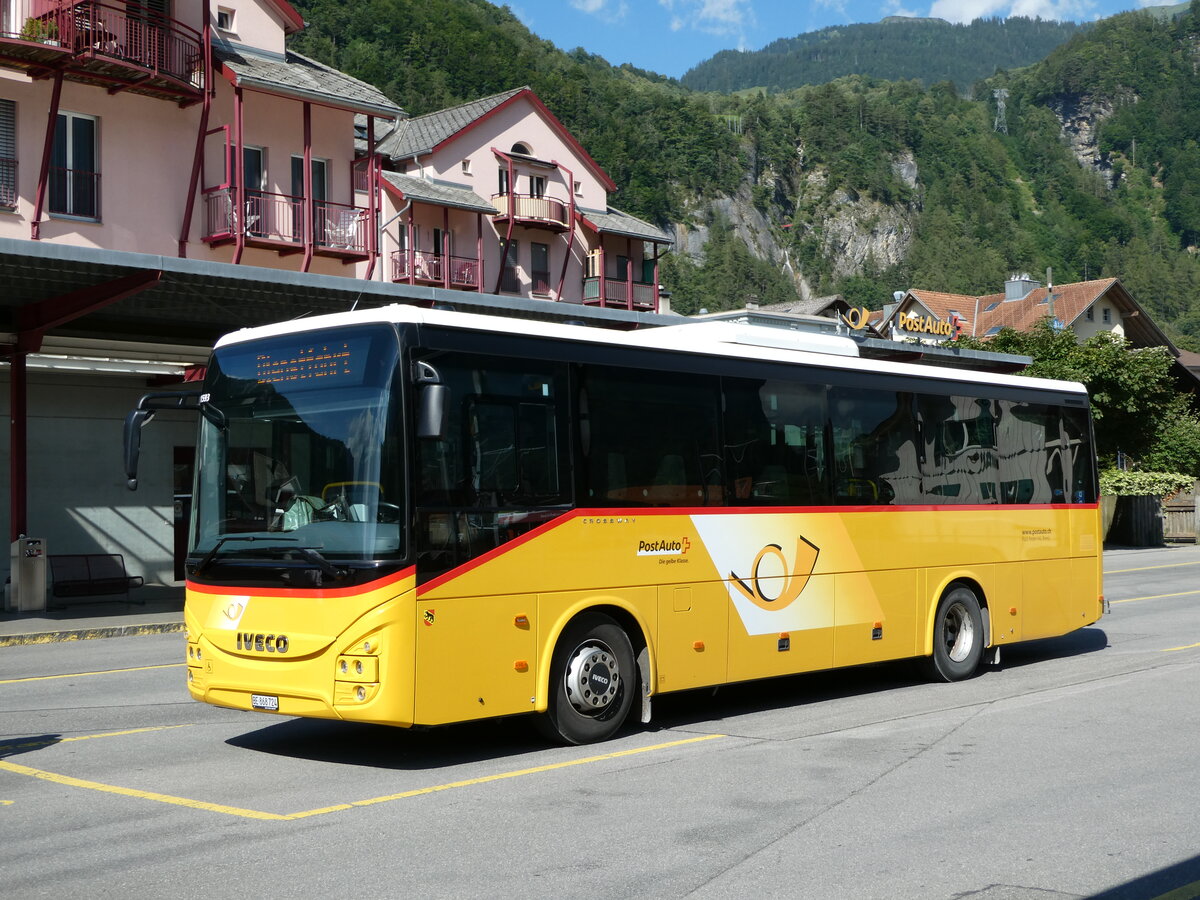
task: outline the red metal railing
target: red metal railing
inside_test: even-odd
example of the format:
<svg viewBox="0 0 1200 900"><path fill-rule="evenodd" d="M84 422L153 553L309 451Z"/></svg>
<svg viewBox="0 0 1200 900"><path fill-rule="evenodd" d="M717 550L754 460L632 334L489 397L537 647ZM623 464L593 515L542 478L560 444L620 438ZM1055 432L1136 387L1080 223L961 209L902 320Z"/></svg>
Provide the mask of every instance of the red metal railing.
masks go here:
<svg viewBox="0 0 1200 900"><path fill-rule="evenodd" d="M200 32L178 21L143 8L130 9L87 0L75 3L57 0L34 0L30 5L30 20L39 22L36 29L45 41L53 40L78 54L88 54L123 61L188 84L199 90L204 88L202 39Z"/></svg>
<svg viewBox="0 0 1200 900"><path fill-rule="evenodd" d="M49 167L49 212L53 214L70 215L88 218L100 218L100 173L59 167Z"/></svg>
<svg viewBox="0 0 1200 900"><path fill-rule="evenodd" d="M205 220L205 235L209 240L233 237L240 233L248 239L299 246L305 245L305 201L303 197L259 191L247 191L242 214L238 215L236 209L236 187L223 187L204 190ZM367 252L367 210L346 204L314 200L312 240L317 248L364 256Z"/></svg>
<svg viewBox="0 0 1200 900"><path fill-rule="evenodd" d="M447 257L437 255L429 251L398 250L391 253L392 280L398 282L417 281L443 285L448 266L449 284L454 288L478 289L481 275L481 267L478 259L454 256Z"/></svg>
<svg viewBox="0 0 1200 900"><path fill-rule="evenodd" d="M17 159L0 158L0 207L13 208L17 205L18 195L17 179L18 169Z"/></svg>
<svg viewBox="0 0 1200 900"><path fill-rule="evenodd" d="M656 309L658 298L657 284L634 281L631 285L626 279L592 277L584 278L583 303L634 309Z"/></svg>
<svg viewBox="0 0 1200 900"><path fill-rule="evenodd" d="M492 202L502 219L509 214L511 196L515 218L522 221L550 223L563 227L567 227L569 206L565 203L549 197L541 197L523 194L501 194L492 195Z"/></svg>

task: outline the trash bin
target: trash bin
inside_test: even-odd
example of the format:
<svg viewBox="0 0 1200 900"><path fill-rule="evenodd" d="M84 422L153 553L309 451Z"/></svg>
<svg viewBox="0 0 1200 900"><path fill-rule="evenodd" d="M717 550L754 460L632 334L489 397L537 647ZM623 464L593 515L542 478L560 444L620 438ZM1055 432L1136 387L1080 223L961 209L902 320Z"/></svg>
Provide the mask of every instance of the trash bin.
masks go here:
<svg viewBox="0 0 1200 900"><path fill-rule="evenodd" d="M44 539L22 536L11 544L10 551L11 571L10 602L17 612L40 612L46 610L46 547Z"/></svg>

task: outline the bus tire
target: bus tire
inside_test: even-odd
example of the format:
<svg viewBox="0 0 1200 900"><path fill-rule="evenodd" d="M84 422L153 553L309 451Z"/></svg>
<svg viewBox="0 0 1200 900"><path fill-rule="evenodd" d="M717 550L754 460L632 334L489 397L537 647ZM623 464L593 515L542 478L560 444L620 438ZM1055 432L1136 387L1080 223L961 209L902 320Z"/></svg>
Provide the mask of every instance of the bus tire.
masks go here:
<svg viewBox="0 0 1200 900"><path fill-rule="evenodd" d="M963 680L975 674L983 657L984 628L980 602L974 591L965 584L957 583L950 586L938 604L933 623L933 653L925 662L927 673L932 680L948 682Z"/></svg>
<svg viewBox="0 0 1200 900"><path fill-rule="evenodd" d="M537 717L538 729L552 740L574 745L603 741L613 736L625 722L638 691L638 671L631 642L625 631L611 617L598 613L585 613L569 624L557 643L551 665L548 708L546 713Z"/></svg>

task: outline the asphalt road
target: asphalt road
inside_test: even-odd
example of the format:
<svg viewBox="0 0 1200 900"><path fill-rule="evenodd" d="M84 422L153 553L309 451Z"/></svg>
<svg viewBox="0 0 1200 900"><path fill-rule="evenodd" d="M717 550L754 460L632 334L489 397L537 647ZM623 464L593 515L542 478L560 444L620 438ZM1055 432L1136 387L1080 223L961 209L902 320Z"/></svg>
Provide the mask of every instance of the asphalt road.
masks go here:
<svg viewBox="0 0 1200 900"><path fill-rule="evenodd" d="M1106 587L1113 611L1097 625L1063 638L1006 649L1001 665L968 682L943 686L920 681L909 665L879 666L659 698L655 725L592 748L548 748L519 720L416 732L225 711L190 702L183 688L182 634L0 648L0 890L4 897L578 897L1026 898L1183 898L1200 896L1200 548L1107 552Z"/></svg>

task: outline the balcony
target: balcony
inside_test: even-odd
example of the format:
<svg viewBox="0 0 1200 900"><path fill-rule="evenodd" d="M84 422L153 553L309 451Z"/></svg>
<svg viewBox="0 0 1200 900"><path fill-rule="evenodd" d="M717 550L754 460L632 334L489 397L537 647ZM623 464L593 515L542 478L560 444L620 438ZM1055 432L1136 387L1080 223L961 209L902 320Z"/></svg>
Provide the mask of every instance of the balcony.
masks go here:
<svg viewBox="0 0 1200 900"><path fill-rule="evenodd" d="M454 289L469 290L480 290L481 265L477 259L454 256L440 256L429 251L399 250L391 253L392 273L391 281L396 282L442 286L446 284L445 274L449 273L449 286Z"/></svg>
<svg viewBox="0 0 1200 900"><path fill-rule="evenodd" d="M616 308L641 311L656 311L658 307L658 286L655 284L608 277L586 277L583 283L583 304L588 305L596 305L608 308Z"/></svg>
<svg viewBox="0 0 1200 900"><path fill-rule="evenodd" d="M187 104L200 101L206 83L202 37L198 31L175 20L141 8L130 9L87 0L73 4L63 0L10 0L0 31L0 65L21 69L37 79L61 69L66 80L100 86L112 93L128 91Z"/></svg>
<svg viewBox="0 0 1200 900"><path fill-rule="evenodd" d="M498 212L493 221L497 223L507 223L511 214L515 224L529 227L546 229L557 232L563 232L569 229L570 206L562 201L547 197L522 194L502 194L494 194L491 199Z"/></svg>
<svg viewBox="0 0 1200 900"><path fill-rule="evenodd" d="M236 209L236 188L224 187L204 191L205 226L203 240L215 246L235 241L240 233L246 246L275 250L282 254L300 252L306 248L305 201L303 197L258 191L247 191L241 216ZM314 224L311 240L315 254L353 261L369 258L367 237L368 219L366 210L348 205L321 200L313 203Z"/></svg>

